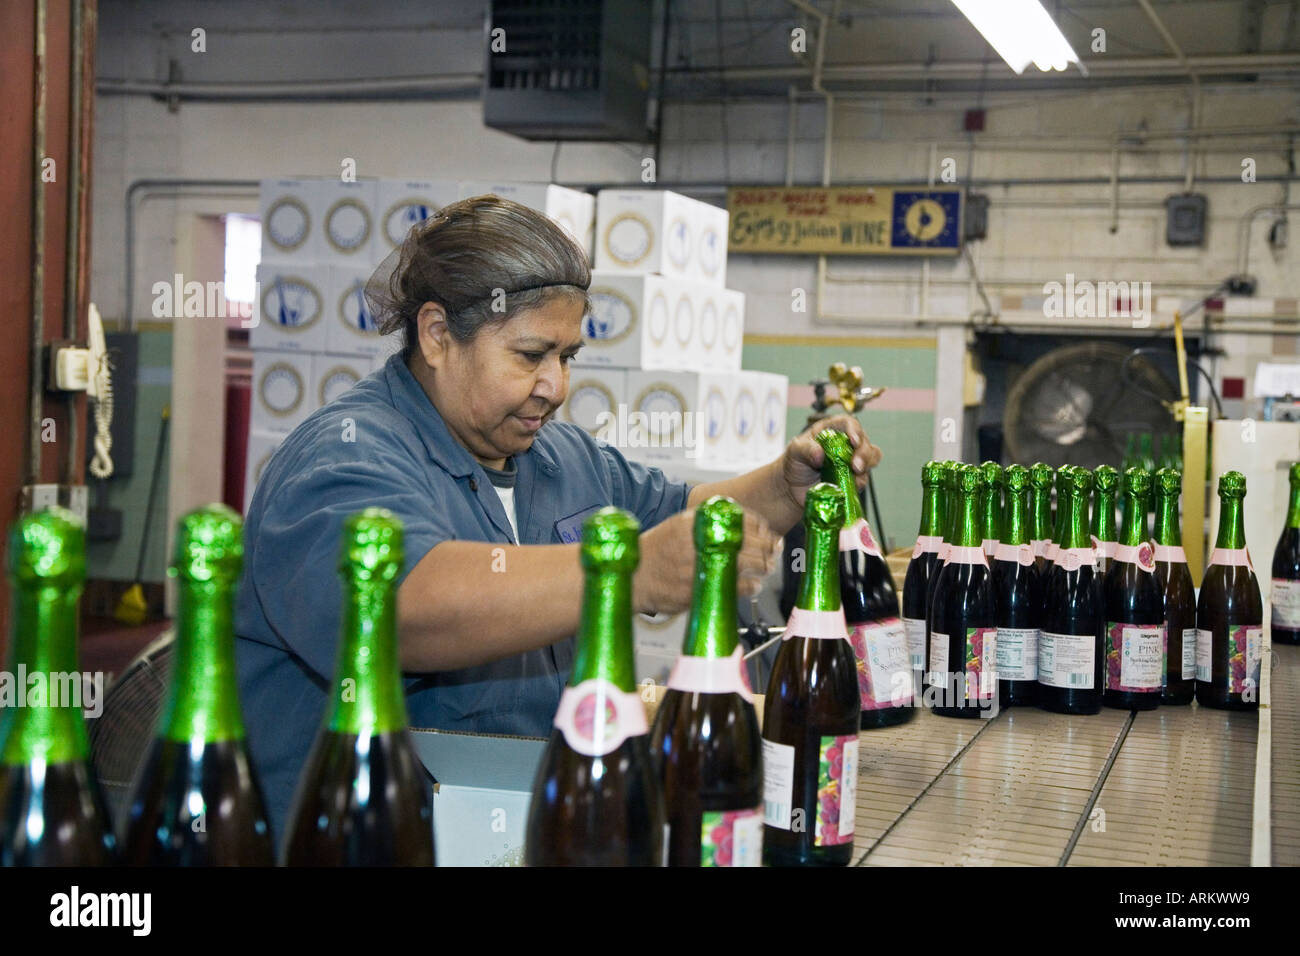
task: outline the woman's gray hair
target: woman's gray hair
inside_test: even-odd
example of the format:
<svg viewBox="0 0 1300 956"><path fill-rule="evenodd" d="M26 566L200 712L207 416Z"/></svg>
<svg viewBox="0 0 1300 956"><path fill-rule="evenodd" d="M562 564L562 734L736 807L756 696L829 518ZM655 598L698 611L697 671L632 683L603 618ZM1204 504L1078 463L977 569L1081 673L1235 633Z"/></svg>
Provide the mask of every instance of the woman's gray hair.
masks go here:
<svg viewBox="0 0 1300 956"><path fill-rule="evenodd" d="M541 212L495 195L482 195L454 202L410 229L403 243L380 264L366 284L365 297L382 335L402 331L408 352L418 341L417 314L426 301L438 303L445 309L450 333L457 341L468 342L489 322L504 322L522 311L562 298L582 307L584 316L591 310L587 289L592 278L585 251L568 233Z"/></svg>

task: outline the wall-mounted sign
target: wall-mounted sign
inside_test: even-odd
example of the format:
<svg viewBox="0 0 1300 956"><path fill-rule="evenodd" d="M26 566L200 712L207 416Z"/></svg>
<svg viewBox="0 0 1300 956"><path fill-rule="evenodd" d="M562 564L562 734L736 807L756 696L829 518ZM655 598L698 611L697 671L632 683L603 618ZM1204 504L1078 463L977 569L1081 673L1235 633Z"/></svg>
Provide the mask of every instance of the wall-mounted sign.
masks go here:
<svg viewBox="0 0 1300 956"><path fill-rule="evenodd" d="M954 187L908 188L850 186L846 187L737 187L727 190L730 219L729 252L742 253L877 255L955 255L961 248L962 189Z"/></svg>

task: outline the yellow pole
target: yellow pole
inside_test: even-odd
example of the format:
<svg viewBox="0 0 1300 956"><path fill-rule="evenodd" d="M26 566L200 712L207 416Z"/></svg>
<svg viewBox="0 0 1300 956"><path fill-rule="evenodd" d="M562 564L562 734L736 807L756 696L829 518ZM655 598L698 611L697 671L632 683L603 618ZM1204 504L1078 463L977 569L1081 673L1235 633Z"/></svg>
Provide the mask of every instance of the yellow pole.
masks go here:
<svg viewBox="0 0 1300 956"><path fill-rule="evenodd" d="M1190 573L1194 582L1201 581L1204 566L1205 540L1206 463L1208 454L1209 422L1208 408L1204 406L1191 406L1186 368L1186 357L1181 312L1175 312L1174 329L1181 399L1173 407L1174 418L1183 423L1183 542Z"/></svg>

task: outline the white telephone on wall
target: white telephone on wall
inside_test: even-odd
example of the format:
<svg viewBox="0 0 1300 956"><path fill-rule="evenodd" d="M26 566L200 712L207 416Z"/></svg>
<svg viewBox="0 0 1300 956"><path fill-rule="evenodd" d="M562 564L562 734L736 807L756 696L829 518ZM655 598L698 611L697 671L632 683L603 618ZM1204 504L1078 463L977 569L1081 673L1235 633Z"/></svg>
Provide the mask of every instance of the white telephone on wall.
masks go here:
<svg viewBox="0 0 1300 956"><path fill-rule="evenodd" d="M57 388L64 391L85 391L92 400L95 424L94 453L89 468L92 475L102 480L112 476L114 467L110 454L112 442L111 429L113 409L111 370L101 318L96 306L91 302L88 311L88 327L89 349L63 348L58 350L55 359L55 375Z"/></svg>

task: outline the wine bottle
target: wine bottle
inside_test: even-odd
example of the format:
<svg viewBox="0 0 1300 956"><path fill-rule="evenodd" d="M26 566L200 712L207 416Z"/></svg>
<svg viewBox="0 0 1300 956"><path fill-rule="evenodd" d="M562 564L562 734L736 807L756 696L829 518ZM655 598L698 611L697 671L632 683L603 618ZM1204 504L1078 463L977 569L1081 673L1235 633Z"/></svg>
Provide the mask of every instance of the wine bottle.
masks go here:
<svg viewBox="0 0 1300 956"><path fill-rule="evenodd" d="M924 693L926 670L930 654L930 622L929 611L933 605L934 594L940 570L947 561L956 535L955 528L955 517L959 496L957 490L957 480L960 469L964 466L959 462L947 459L942 466L942 481L941 485L943 505L942 524L942 538L935 568L929 579L926 601L927 614L926 641L920 685L921 692Z"/></svg>
<svg viewBox="0 0 1300 956"><path fill-rule="evenodd" d="M921 696L920 677L924 669L927 656L926 623L930 585L940 566L939 552L943 541L943 517L945 500L943 486L944 476L942 462L930 461L922 467L922 486L923 490L922 513L918 535L905 577L902 601L903 620L907 635L911 665L914 676L914 701Z"/></svg>
<svg viewBox="0 0 1300 956"><path fill-rule="evenodd" d="M1259 688L1264 639L1262 600L1245 539L1243 507L1247 481L1240 472L1227 471L1218 480L1220 507L1218 536L1203 578L1197 606L1197 654L1196 699L1199 704L1215 708L1253 710L1258 708Z"/></svg>
<svg viewBox="0 0 1300 956"><path fill-rule="evenodd" d="M1148 710L1158 707L1164 681L1167 647L1163 589L1157 577L1153 546L1147 536L1146 504L1151 484L1149 473L1134 465L1125 471L1122 484L1123 526L1112 553L1113 559L1104 579L1106 621L1103 705L1125 709Z"/></svg>
<svg viewBox="0 0 1300 956"><path fill-rule="evenodd" d="M1162 704L1189 704L1195 692L1196 647L1197 638L1195 593L1182 542L1179 511L1182 477L1178 469L1167 468L1158 470L1154 484L1157 505L1154 531L1156 574L1163 591L1167 647Z"/></svg>
<svg viewBox="0 0 1300 956"><path fill-rule="evenodd" d="M1004 477L1002 467L995 461L986 461L979 466L984 479L984 486L981 501L982 546L989 561L992 562L995 553L1000 542L1003 511L1003 497Z"/></svg>
<svg viewBox="0 0 1300 956"><path fill-rule="evenodd" d="M1046 555L1047 548L1052 539L1052 524L1051 495L1053 472L1050 466L1040 461L1033 464L1029 469L1030 491L1030 542L1034 552L1035 564L1041 580L1045 576L1051 563Z"/></svg>
<svg viewBox="0 0 1300 956"><path fill-rule="evenodd" d="M665 864L669 840L663 792L650 757L648 731L643 702L636 692L632 631L632 576L639 561L639 523L632 515L613 507L604 507L585 520L580 554L585 576L584 595L573 670L558 707L553 730L536 776L527 824L525 859L526 865L656 866Z"/></svg>
<svg viewBox="0 0 1300 956"><path fill-rule="evenodd" d="M403 531L401 521L386 509L368 508L345 519L339 568L344 590L341 637L333 686L326 717L298 782L283 855L286 865L333 866L434 865L435 856L430 800L423 778L424 770L412 747L398 659L395 582L403 566Z"/></svg>
<svg viewBox="0 0 1300 956"><path fill-rule="evenodd" d="M936 714L957 717L975 717L996 707L998 692L996 669L996 618L990 569L981 542L980 498L985 480L977 466L963 466L959 481L959 528L948 559L939 574L931 606L930 627L930 653L925 698Z"/></svg>
<svg viewBox="0 0 1300 956"><path fill-rule="evenodd" d="M1067 468L1058 471L1058 507L1063 511L1063 532L1046 585L1046 608L1039 648L1038 704L1048 710L1072 714L1094 714L1100 711L1104 657L1102 650L1104 614L1093 549L1086 530L1088 498L1094 475L1085 468Z"/></svg>
<svg viewBox="0 0 1300 956"><path fill-rule="evenodd" d="M844 493L831 484L819 483L806 492L804 519L807 543L807 570L802 579L795 609L791 613L767 686L763 720L764 805L764 861L769 865L846 865L851 861L855 823L860 703L855 660L841 603L838 562L838 539L845 517Z"/></svg>
<svg viewBox="0 0 1300 956"><path fill-rule="evenodd" d="M86 683L78 668L78 606L85 579L85 530L77 516L63 508L53 507L19 518L10 530L6 563L12 599L9 674L20 700L8 700L0 713L0 866L103 866L115 863L116 847L103 798L91 764L88 738L82 713Z"/></svg>
<svg viewBox="0 0 1300 956"><path fill-rule="evenodd" d="M862 730L902 724L914 716L913 682L907 640L891 572L863 514L851 465L853 450L845 433L827 428L815 436L825 451L822 480L837 486L846 497L845 522L839 536L839 570L841 602L855 656L862 711L860 721Z"/></svg>
<svg viewBox="0 0 1300 956"><path fill-rule="evenodd" d="M1289 470L1290 490L1287 517L1273 555L1271 591L1272 614L1271 625L1271 637L1273 641L1289 644L1300 644L1300 461L1291 465Z"/></svg>
<svg viewBox="0 0 1300 956"><path fill-rule="evenodd" d="M178 521L174 559L168 574L178 579L178 598L173 655L166 700L156 735L135 783L123 847L123 861L132 865L169 866L273 866L276 857L261 790L248 755L238 696L234 646L234 599L243 559L241 516L222 504L193 510Z"/></svg>
<svg viewBox="0 0 1300 956"><path fill-rule="evenodd" d="M1114 558L1114 551L1117 540L1115 521L1116 503L1120 473L1111 465L1100 465L1093 472L1094 485L1092 519L1090 529L1090 536L1097 559L1097 566L1100 580L1104 580Z"/></svg>
<svg viewBox="0 0 1300 956"><path fill-rule="evenodd" d="M1059 467L1055 472L1056 507L1054 517L1053 534L1045 546L1044 553L1049 566L1048 570L1050 576L1050 565L1054 563L1056 554L1059 549L1064 538L1069 510L1065 505L1066 499L1065 487L1068 475L1076 466L1067 464Z"/></svg>
<svg viewBox="0 0 1300 956"><path fill-rule="evenodd" d="M650 734L650 753L663 793L669 833L668 861L671 866L760 866L762 861L762 749L761 736L738 636L736 584L738 555L743 535L743 511L733 499L714 495L697 508L694 529L696 559L693 592L682 654L673 667Z"/></svg>
<svg viewBox="0 0 1300 956"><path fill-rule="evenodd" d="M1034 704L1037 694L1037 656L1042 610L1041 584L1028 529L1030 470L1013 463L1005 471L1006 497L1006 519L991 569L997 628L996 643L1000 706Z"/></svg>

